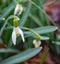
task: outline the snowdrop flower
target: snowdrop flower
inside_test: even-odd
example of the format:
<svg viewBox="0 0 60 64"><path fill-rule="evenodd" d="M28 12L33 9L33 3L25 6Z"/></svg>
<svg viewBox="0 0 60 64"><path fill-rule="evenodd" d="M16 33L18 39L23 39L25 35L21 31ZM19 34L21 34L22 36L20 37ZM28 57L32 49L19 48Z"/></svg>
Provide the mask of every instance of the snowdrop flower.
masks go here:
<svg viewBox="0 0 60 64"><path fill-rule="evenodd" d="M18 4L17 4L15 8L14 15L18 14L19 15L22 13L23 9L22 5Z"/></svg>
<svg viewBox="0 0 60 64"><path fill-rule="evenodd" d="M33 40L33 45L34 43L35 48L40 47L41 43L41 41L40 40L36 41L38 40Z"/></svg>
<svg viewBox="0 0 60 64"><path fill-rule="evenodd" d="M16 42L17 34L21 35L21 37L23 41L24 42L25 42L24 35L23 36L23 32L18 26L13 28L12 37L13 44L16 45Z"/></svg>

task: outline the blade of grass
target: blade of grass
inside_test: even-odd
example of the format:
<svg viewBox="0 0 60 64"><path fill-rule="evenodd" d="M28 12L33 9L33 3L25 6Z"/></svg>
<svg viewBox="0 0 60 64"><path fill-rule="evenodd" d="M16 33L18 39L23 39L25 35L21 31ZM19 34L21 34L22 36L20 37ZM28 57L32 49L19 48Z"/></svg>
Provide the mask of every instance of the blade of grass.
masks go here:
<svg viewBox="0 0 60 64"><path fill-rule="evenodd" d="M7 49L9 48L6 49L2 48L1 50L0 48L0 53L19 53L19 51L15 49Z"/></svg>
<svg viewBox="0 0 60 64"><path fill-rule="evenodd" d="M29 14L30 18L34 20L34 21L37 25L42 26L41 22L37 17L32 15L33 14Z"/></svg>
<svg viewBox="0 0 60 64"><path fill-rule="evenodd" d="M19 26L23 26L25 24L28 17L29 13L31 9L32 4L29 3L29 5L24 13L24 15L22 17L20 23L19 21Z"/></svg>
<svg viewBox="0 0 60 64"><path fill-rule="evenodd" d="M28 1L31 3L43 13L44 13L47 17L52 23L52 24L56 26L56 25L53 20L50 16L46 14L47 13L36 4L31 0Z"/></svg>
<svg viewBox="0 0 60 64"><path fill-rule="evenodd" d="M3 13L1 17L4 18L6 18L14 8L15 6L14 7L14 2L13 2L10 4L9 5Z"/></svg>
<svg viewBox="0 0 60 64"><path fill-rule="evenodd" d="M49 51L49 48L48 48L43 55L40 61L40 64L44 64L44 60L45 61Z"/></svg>
<svg viewBox="0 0 60 64"><path fill-rule="evenodd" d="M39 9L39 15L42 22L40 22L44 25L43 26L49 25L48 19L44 13L42 13ZM44 10L42 1L40 0L38 0L38 4L42 10Z"/></svg>

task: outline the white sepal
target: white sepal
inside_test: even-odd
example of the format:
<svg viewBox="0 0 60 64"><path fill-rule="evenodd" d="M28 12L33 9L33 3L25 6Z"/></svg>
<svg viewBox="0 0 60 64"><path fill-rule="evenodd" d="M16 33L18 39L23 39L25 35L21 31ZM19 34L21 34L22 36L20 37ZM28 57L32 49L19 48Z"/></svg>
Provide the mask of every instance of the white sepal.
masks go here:
<svg viewBox="0 0 60 64"><path fill-rule="evenodd" d="M23 31L18 27L14 27L12 34L12 39L14 46L16 43L16 34L22 35L21 36L21 37L24 43L25 41Z"/></svg>
<svg viewBox="0 0 60 64"><path fill-rule="evenodd" d="M25 41L23 32L18 26L18 33L20 34L23 41L24 43Z"/></svg>
<svg viewBox="0 0 60 64"><path fill-rule="evenodd" d="M22 13L23 9L22 5L18 4L17 4L14 11L14 15L18 14L19 15Z"/></svg>
<svg viewBox="0 0 60 64"><path fill-rule="evenodd" d="M12 37L12 41L15 46L16 44L16 34L14 29L13 28Z"/></svg>

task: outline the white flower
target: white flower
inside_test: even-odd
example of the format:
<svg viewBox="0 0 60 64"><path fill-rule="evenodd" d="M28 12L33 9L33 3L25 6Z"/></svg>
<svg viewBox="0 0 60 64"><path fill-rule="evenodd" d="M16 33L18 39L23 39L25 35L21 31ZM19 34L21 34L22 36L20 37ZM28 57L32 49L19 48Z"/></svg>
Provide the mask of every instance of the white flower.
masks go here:
<svg viewBox="0 0 60 64"><path fill-rule="evenodd" d="M16 45L16 36L17 38L16 34L17 34L21 35L23 42L25 42L24 35L23 36L23 31L18 27L14 27L12 34L12 40L14 45Z"/></svg>
<svg viewBox="0 0 60 64"><path fill-rule="evenodd" d="M22 5L18 4L17 4L14 11L14 15L16 15L18 12L18 16L19 15L22 13L23 9Z"/></svg>
<svg viewBox="0 0 60 64"><path fill-rule="evenodd" d="M33 40L33 45L34 43L35 48L40 47L41 43L41 41L40 40L36 41L38 40Z"/></svg>

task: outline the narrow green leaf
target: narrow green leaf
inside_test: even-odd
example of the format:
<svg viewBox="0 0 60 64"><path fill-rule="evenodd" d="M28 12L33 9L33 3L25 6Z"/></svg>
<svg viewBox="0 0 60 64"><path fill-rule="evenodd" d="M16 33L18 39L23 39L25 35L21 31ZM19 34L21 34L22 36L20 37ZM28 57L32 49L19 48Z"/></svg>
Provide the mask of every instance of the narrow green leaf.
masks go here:
<svg viewBox="0 0 60 64"><path fill-rule="evenodd" d="M2 17L7 17L14 8L14 3L13 2L10 4L9 5L5 11L3 13L1 17L4 18Z"/></svg>
<svg viewBox="0 0 60 64"><path fill-rule="evenodd" d="M19 26L23 26L26 22L28 16L31 8L31 4L30 3L26 10L23 16L22 17L20 23L19 21Z"/></svg>
<svg viewBox="0 0 60 64"><path fill-rule="evenodd" d="M40 61L40 64L44 64L44 60L45 61L48 54L49 48L45 51L45 52Z"/></svg>
<svg viewBox="0 0 60 64"><path fill-rule="evenodd" d="M14 56L10 57L6 59L1 62L0 63L1 64L9 64L20 63L25 61L31 58L40 52L42 48L40 47L38 48L29 49L25 51Z"/></svg>
<svg viewBox="0 0 60 64"><path fill-rule="evenodd" d="M60 54L60 42L58 41L56 42L55 43L55 48L58 55Z"/></svg>
<svg viewBox="0 0 60 64"><path fill-rule="evenodd" d="M43 40L49 40L49 37L44 36L40 36L40 39Z"/></svg>
<svg viewBox="0 0 60 64"><path fill-rule="evenodd" d="M30 18L34 20L34 21L37 25L42 26L41 22L37 17L32 15L33 14L29 14ZM32 22L33 22L33 21L32 20Z"/></svg>
<svg viewBox="0 0 60 64"><path fill-rule="evenodd" d="M58 46L60 46L60 42L58 41L57 41L54 43Z"/></svg>
<svg viewBox="0 0 60 64"><path fill-rule="evenodd" d="M15 49L0 49L0 53L18 53L19 51Z"/></svg>
<svg viewBox="0 0 60 64"><path fill-rule="evenodd" d="M50 20L53 25L57 26L56 23L54 23L53 19L47 14L46 13L43 9L34 2L31 0L29 0L32 4L44 14L45 14L48 19Z"/></svg>
<svg viewBox="0 0 60 64"><path fill-rule="evenodd" d="M56 26L44 26L46 27L41 27L33 29L35 31L39 34L43 34L52 32L58 29L57 28ZM28 31L29 32L25 32L25 34L34 35L32 33Z"/></svg>

